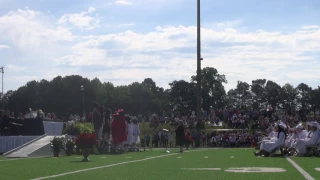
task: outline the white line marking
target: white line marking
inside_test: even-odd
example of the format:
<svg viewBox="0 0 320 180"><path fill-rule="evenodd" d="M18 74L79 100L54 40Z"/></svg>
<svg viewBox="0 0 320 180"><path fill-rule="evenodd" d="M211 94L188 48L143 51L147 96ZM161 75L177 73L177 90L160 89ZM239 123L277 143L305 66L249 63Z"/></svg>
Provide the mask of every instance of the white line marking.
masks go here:
<svg viewBox="0 0 320 180"><path fill-rule="evenodd" d="M36 159L43 158L45 157L30 157L28 158L16 158L8 159L0 160L0 162L9 161L23 160L32 159Z"/></svg>
<svg viewBox="0 0 320 180"><path fill-rule="evenodd" d="M171 153L173 154L168 154L164 155L156 156L142 159L129 161L117 163L103 166L101 166L90 168L79 170L63 173L54 175L41 177L32 179L29 180L40 180L52 178L64 176L72 174L74 174L89 171L94 170L106 168L116 166L138 162L154 159L160 158L168 156L180 154L178 153ZM204 150L192 150L187 152L189 152L202 151L207 149L202 149Z"/></svg>
<svg viewBox="0 0 320 180"><path fill-rule="evenodd" d="M124 162L117 163L103 166L101 166L90 168L79 170L63 173L54 175L41 177L32 179L29 180L41 180L46 179L59 177L72 174L94 170L106 168L120 165L132 163L144 161L159 158L169 156L177 154L178 153L173 153L175 154L169 154L157 156L152 157L143 159L136 160Z"/></svg>
<svg viewBox="0 0 320 180"><path fill-rule="evenodd" d="M296 168L296 170L298 170L306 179L307 180L315 180L313 177L304 170L296 163L288 157L284 157L290 162L290 164Z"/></svg>
<svg viewBox="0 0 320 180"><path fill-rule="evenodd" d="M282 168L278 168L262 167L240 167L238 168L229 168L226 170L224 171L228 172L243 173L257 173L262 172L260 173L267 172L285 172L286 170Z"/></svg>
<svg viewBox="0 0 320 180"><path fill-rule="evenodd" d="M315 168L315 170L320 172L320 168Z"/></svg>
<svg viewBox="0 0 320 180"><path fill-rule="evenodd" d="M217 171L221 170L221 168L180 168L183 170L198 170L202 171L204 170L208 170L215 171L213 170Z"/></svg>

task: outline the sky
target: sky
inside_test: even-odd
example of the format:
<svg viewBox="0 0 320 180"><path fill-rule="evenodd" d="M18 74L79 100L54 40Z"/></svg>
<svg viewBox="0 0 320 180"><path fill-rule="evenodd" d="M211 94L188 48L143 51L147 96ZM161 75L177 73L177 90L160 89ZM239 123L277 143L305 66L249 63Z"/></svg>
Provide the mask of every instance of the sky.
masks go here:
<svg viewBox="0 0 320 180"><path fill-rule="evenodd" d="M52 80L55 76L78 75L92 79L97 77L104 82L110 81L115 85L125 85L135 82L141 82L146 78L151 77L160 87L169 88L168 84L174 80L189 80L196 72L196 0L54 0L0 0L0 66L4 66L4 90L14 90L32 80ZM220 74L225 74L229 83L225 85L226 90L235 88L238 80L244 81L250 84L252 80L265 78L274 81L281 85L289 83L295 86L303 82L316 89L320 83L320 0L314 0L212 0L201 0L201 28L202 67L215 67Z"/></svg>

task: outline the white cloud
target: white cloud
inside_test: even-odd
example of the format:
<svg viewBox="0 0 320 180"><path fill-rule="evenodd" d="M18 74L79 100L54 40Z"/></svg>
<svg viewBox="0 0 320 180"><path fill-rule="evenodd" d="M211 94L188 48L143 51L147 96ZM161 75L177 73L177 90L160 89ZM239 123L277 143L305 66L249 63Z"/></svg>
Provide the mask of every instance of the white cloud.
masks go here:
<svg viewBox="0 0 320 180"><path fill-rule="evenodd" d="M16 47L23 49L28 49L28 51L32 51L36 48L41 48L45 45L48 45L55 42L64 41L72 41L73 39L72 33L66 28L59 26L53 27L45 22L49 20L41 18L46 15L39 12L26 9L19 9L16 11L11 11L7 14L3 16L0 16L0 42L3 41L3 42L8 41L12 43Z"/></svg>
<svg viewBox="0 0 320 180"><path fill-rule="evenodd" d="M127 5L132 5L132 2L127 0L116 0L115 2L116 4Z"/></svg>
<svg viewBox="0 0 320 180"><path fill-rule="evenodd" d="M58 21L59 24L65 24L70 23L70 24L75 26L78 28L85 29L90 30L88 29L93 29L99 25L100 20L98 14L94 15L96 16L91 16L95 11L96 10L92 7L91 7L87 10L89 11L84 11L80 13L70 14L66 14L61 17Z"/></svg>
<svg viewBox="0 0 320 180"><path fill-rule="evenodd" d="M7 45L1 45L0 43L0 50L3 49L8 49L11 48Z"/></svg>
<svg viewBox="0 0 320 180"><path fill-rule="evenodd" d="M58 20L47 18L45 14L27 9L25 10L12 11L5 15L0 17L0 33L5 35L0 37L0 42L9 42L10 50L18 48L23 50L23 59L15 57L4 61L10 73L10 65L12 72L22 67L32 67L32 71L19 74L18 72L12 73L10 81L24 85L28 80L45 78L50 79L55 76L77 74L90 78L98 77L104 80L109 80L116 84L128 84L134 81L141 81L147 77L153 78L158 85L168 87L169 82L180 79L189 80L196 71L196 26L158 26L152 31L142 33L131 30L112 34L90 31L90 35L84 35L76 32L72 33L69 29L71 25L85 29L95 26L89 15L96 11L92 7L85 12L65 15ZM211 66L217 68L219 72L225 74L229 82L226 86L227 89L234 88L238 79L250 83L252 79L264 78L273 80L282 85L287 82L295 84L302 82L320 81L320 77L316 75L320 66L313 54L317 53L320 46L320 27L313 25L304 26L295 32L285 33L278 31L273 32L260 30L252 31L244 31L240 25L240 21L219 22L210 28L206 25L202 30L202 67ZM8 55L1 53L0 59ZM75 19L82 20L81 24ZM61 23L56 24L57 20ZM83 19L79 17L88 17ZM20 65L15 66L10 64Z"/></svg>
<svg viewBox="0 0 320 180"><path fill-rule="evenodd" d="M136 24L134 23L123 23L125 24L121 24L118 26L123 27L134 26Z"/></svg>
<svg viewBox="0 0 320 180"><path fill-rule="evenodd" d="M8 64L7 67L9 70L16 71L21 71L26 69L26 67L22 67L14 65Z"/></svg>

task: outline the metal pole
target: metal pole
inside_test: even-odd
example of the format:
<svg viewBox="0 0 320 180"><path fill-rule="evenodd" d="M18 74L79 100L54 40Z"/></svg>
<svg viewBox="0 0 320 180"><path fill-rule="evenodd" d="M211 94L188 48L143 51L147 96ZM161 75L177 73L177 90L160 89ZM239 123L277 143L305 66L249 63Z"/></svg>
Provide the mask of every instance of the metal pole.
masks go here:
<svg viewBox="0 0 320 180"><path fill-rule="evenodd" d="M83 116L85 112L84 105L84 87L82 84L81 88L82 92L82 104Z"/></svg>
<svg viewBox="0 0 320 180"><path fill-rule="evenodd" d="M197 101L197 120L200 121L202 120L201 103L202 99L201 92L201 59L201 31L200 14L200 0L197 0L197 87L196 85L197 89L196 93Z"/></svg>
<svg viewBox="0 0 320 180"><path fill-rule="evenodd" d="M1 68L2 78L2 94L1 98L2 104L2 108L4 111L4 88L3 83L4 85L3 79L4 71L4 67L1 67L0 70Z"/></svg>

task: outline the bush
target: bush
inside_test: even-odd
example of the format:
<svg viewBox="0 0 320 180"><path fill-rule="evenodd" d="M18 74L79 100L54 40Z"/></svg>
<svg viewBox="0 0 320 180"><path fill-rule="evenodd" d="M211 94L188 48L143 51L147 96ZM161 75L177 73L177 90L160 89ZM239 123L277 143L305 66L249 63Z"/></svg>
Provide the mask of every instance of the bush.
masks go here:
<svg viewBox="0 0 320 180"><path fill-rule="evenodd" d="M75 136L80 134L84 132L93 133L94 131L94 129L93 124L89 123L76 123L70 126L68 126L64 129L63 133L66 134Z"/></svg>
<svg viewBox="0 0 320 180"><path fill-rule="evenodd" d="M60 137L62 138L58 137L54 137L51 141L50 140L51 146L54 152L60 152L60 149L64 148L63 147L64 138Z"/></svg>

